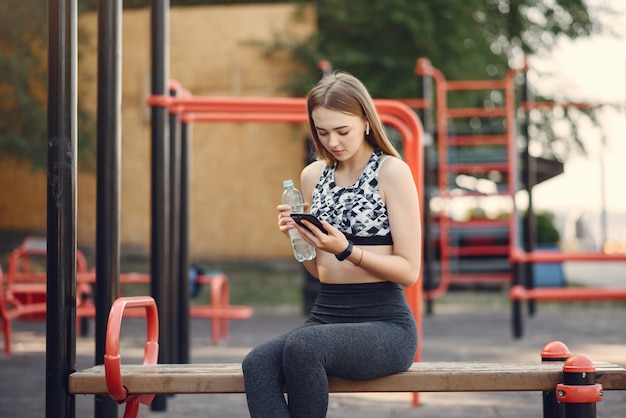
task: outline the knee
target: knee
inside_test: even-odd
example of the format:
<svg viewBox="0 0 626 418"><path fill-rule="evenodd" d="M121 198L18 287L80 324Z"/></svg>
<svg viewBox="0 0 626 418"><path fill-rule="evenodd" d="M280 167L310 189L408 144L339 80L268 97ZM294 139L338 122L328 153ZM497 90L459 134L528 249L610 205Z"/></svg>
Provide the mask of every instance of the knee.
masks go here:
<svg viewBox="0 0 626 418"><path fill-rule="evenodd" d="M307 335L302 333L294 333L286 341L283 353L283 365L288 365L292 367L300 367L304 364L314 364L316 359L319 357L323 357L323 352L311 338L307 338Z"/></svg>
<svg viewBox="0 0 626 418"><path fill-rule="evenodd" d="M242 362L242 370L245 375L249 375L260 370L267 361L263 359L263 356L255 349L251 350L245 357Z"/></svg>

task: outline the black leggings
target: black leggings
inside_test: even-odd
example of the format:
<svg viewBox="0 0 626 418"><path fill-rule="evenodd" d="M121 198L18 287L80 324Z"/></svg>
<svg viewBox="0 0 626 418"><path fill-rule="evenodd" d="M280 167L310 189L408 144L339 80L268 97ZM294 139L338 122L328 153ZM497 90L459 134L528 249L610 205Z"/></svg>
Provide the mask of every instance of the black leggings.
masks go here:
<svg viewBox="0 0 626 418"><path fill-rule="evenodd" d="M328 374L350 380L367 380L407 370L413 362L417 346L417 335L416 324L399 285L388 282L380 283L328 285L323 283L310 315L303 326L254 348L243 361L244 380L248 407L252 418L321 418L326 416L328 405ZM288 403L283 394L283 385L287 387Z"/></svg>

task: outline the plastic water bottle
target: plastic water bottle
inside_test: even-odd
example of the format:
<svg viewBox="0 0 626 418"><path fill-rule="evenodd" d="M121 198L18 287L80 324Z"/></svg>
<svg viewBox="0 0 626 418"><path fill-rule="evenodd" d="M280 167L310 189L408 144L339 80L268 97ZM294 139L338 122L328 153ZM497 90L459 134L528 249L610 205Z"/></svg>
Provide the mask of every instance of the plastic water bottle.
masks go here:
<svg viewBox="0 0 626 418"><path fill-rule="evenodd" d="M315 258L316 254L315 247L306 242L295 228L289 231L294 256L298 262L302 262L306 260L311 260ZM283 180L283 186L284 190L282 196L282 203L290 206L293 213L301 213L304 208L304 202L301 192L294 187L293 179Z"/></svg>

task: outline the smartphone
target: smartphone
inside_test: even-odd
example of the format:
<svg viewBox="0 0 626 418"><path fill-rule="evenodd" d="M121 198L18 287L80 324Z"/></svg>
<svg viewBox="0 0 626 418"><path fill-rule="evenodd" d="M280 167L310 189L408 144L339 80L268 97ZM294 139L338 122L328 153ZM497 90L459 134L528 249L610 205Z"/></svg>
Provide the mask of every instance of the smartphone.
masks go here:
<svg viewBox="0 0 626 418"><path fill-rule="evenodd" d="M321 223L318 218L311 214L307 213L291 213L291 218L298 224L308 229L308 226L303 223L302 220L306 220L313 224L325 234L329 234L323 227Z"/></svg>

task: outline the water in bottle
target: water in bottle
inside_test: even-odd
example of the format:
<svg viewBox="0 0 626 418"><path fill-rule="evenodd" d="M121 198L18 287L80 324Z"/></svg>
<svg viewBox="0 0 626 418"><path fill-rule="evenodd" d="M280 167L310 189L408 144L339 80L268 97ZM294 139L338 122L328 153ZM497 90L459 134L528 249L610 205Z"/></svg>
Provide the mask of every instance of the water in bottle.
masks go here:
<svg viewBox="0 0 626 418"><path fill-rule="evenodd" d="M316 254L315 247L306 242L295 228L289 231L294 256L298 262L315 259ZM282 203L290 206L293 213L301 213L304 208L304 203L302 195L299 190L295 189L292 179L282 181L284 190L282 196Z"/></svg>

